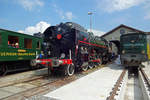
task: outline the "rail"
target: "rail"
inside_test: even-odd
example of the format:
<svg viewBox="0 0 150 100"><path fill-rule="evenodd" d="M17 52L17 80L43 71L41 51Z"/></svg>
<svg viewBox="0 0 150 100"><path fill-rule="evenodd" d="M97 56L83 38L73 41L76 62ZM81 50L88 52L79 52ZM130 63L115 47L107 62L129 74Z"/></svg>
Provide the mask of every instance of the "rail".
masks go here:
<svg viewBox="0 0 150 100"><path fill-rule="evenodd" d="M143 69L140 69L141 72L147 85L148 85L148 88L150 88L150 81L148 77L144 71Z"/></svg>
<svg viewBox="0 0 150 100"><path fill-rule="evenodd" d="M106 100L114 100L115 95L116 95L118 90L121 85L121 83L125 75L126 71L125 69L124 69L117 81L115 85L115 87L114 87L112 92L110 92L110 96L106 98L108 99Z"/></svg>

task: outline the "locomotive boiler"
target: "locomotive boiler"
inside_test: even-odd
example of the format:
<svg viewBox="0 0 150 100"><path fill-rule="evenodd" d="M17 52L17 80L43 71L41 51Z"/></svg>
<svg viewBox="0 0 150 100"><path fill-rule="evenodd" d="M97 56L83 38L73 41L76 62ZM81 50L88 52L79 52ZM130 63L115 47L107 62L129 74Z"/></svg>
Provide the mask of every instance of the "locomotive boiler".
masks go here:
<svg viewBox="0 0 150 100"><path fill-rule="evenodd" d="M37 62L42 64L47 65L50 67L51 71L59 70L60 71L65 75L66 75L70 76L74 74L75 69L87 70L89 68L93 68L97 63L97 65L102 63L104 61L108 61L110 56L109 55L109 43L104 39L97 36L97 37L92 34L93 33L88 33L86 29L85 29L81 26L75 23L71 22L67 22L65 23L60 23L59 25L48 27L43 34L44 34L44 41L43 46L44 56L42 59L38 59Z"/></svg>

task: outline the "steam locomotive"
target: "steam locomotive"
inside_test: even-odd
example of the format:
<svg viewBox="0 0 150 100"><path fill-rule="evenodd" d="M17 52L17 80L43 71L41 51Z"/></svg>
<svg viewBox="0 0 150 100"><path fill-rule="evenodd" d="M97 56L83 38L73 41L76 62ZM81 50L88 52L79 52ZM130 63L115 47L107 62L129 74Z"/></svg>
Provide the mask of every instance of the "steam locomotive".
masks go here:
<svg viewBox="0 0 150 100"><path fill-rule="evenodd" d="M43 48L44 55L43 57L36 60L36 63L44 65L49 67L51 71L59 70L60 71L65 75L66 75L70 76L74 74L75 70L75 69L80 70L86 71L88 68L92 69L95 65L99 65L103 63L104 62L108 62L111 58L111 52L109 42L104 39L97 36L94 36L93 33L87 32L88 31L78 24L71 22L68 22L64 23L60 23L59 25L53 26L48 27L43 34L44 35L44 39Z"/></svg>

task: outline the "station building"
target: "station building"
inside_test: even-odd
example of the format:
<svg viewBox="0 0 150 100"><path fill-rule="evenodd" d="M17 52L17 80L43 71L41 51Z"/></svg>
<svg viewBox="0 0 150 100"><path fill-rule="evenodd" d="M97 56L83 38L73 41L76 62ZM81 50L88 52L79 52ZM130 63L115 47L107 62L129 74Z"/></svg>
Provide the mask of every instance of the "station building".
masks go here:
<svg viewBox="0 0 150 100"><path fill-rule="evenodd" d="M120 24L122 25L120 25L117 27L113 29L101 36L102 37L111 42L112 42L113 46L113 50L115 54L119 54L120 52L120 36L124 34L129 34L135 32L139 33L140 32L144 32L144 31L137 29L136 29L132 27L130 27L126 25Z"/></svg>

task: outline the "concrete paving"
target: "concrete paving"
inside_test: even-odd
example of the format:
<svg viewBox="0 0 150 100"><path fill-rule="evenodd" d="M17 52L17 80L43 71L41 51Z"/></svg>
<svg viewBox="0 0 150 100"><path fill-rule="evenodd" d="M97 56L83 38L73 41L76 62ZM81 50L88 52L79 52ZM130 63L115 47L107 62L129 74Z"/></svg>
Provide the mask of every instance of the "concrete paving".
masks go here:
<svg viewBox="0 0 150 100"><path fill-rule="evenodd" d="M150 60L149 62L145 62L142 64L146 67L144 68L143 69L148 77L150 81Z"/></svg>
<svg viewBox="0 0 150 100"><path fill-rule="evenodd" d="M138 77L133 77L129 78L126 85L128 85L126 87L124 99L122 100L143 100L143 98L142 91L140 86Z"/></svg>
<svg viewBox="0 0 150 100"><path fill-rule="evenodd" d="M119 77L122 71L123 66L115 64L111 64L109 65L92 73L77 80L60 88L53 91L43 96L60 100L106 100L106 99L109 95L113 88L115 83Z"/></svg>

